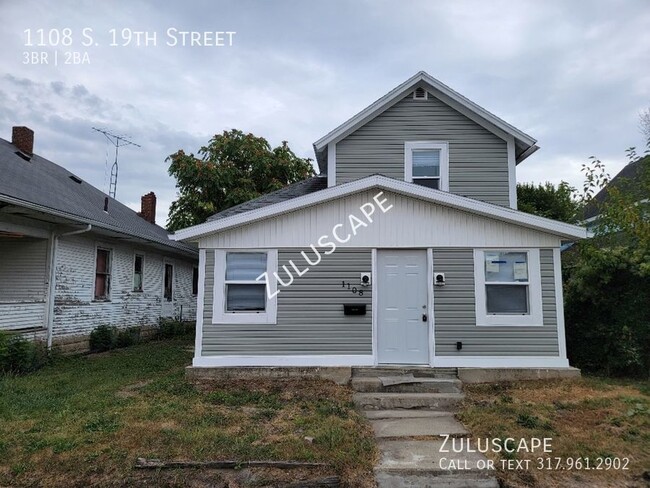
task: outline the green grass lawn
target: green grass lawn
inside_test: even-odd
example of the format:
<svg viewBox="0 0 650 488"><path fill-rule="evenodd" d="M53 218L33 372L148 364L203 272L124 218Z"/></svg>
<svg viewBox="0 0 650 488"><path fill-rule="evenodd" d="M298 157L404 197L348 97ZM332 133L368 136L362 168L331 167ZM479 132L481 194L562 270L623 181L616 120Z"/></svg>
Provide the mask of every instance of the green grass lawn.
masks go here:
<svg viewBox="0 0 650 488"><path fill-rule="evenodd" d="M628 470L606 469L593 470L559 469L536 469L536 459L539 454L491 455L492 459L532 459L534 468L527 470L500 470L499 475L503 487L567 487L590 486L594 487L647 486L642 474L650 468L650 385L646 382L638 382L585 377L577 380L533 381L504 384L465 385L466 400L459 416L475 437L515 438L552 437L552 453L541 456L562 459L566 469L568 459L582 458L582 466L585 467L584 457L590 458L592 467L598 463L597 459L629 458ZM600 468L606 468L608 463L604 461Z"/></svg>
<svg viewBox="0 0 650 488"><path fill-rule="evenodd" d="M191 362L191 343L187 340L170 340L148 343L97 355L62 358L42 370L25 377L0 377L0 486L126 486L143 483L141 471L135 472L132 467L138 457L172 460L288 460L324 462L333 465L330 472L339 474L349 486L363 486L361 480L369 477L376 454L372 432L353 409L350 390L328 382L313 380L228 382L200 391L184 380L184 367ZM156 479L155 485L187 486L195 470Z"/></svg>

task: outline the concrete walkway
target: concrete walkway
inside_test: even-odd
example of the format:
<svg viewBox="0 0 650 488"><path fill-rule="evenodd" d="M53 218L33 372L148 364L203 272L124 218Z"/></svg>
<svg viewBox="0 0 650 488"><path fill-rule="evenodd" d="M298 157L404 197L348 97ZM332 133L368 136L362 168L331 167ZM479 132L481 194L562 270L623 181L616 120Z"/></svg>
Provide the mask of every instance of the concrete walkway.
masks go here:
<svg viewBox="0 0 650 488"><path fill-rule="evenodd" d="M462 384L448 371L437 373L432 369L422 370L421 383L418 369L382 368L378 369L364 368L353 372L352 387L359 392L354 395L355 402L369 420L377 438L381 456L379 463L375 468L375 479L379 488L432 488L436 487L457 488L499 488L493 472L483 469L487 460L482 454L469 452L465 449L458 453L449 446L451 439L468 436L468 432L454 416L454 412L464 396L461 391ZM445 445L442 436L450 436L450 441ZM405 383L399 384L399 377L404 377ZM407 378L406 374L415 376L415 380Z"/></svg>

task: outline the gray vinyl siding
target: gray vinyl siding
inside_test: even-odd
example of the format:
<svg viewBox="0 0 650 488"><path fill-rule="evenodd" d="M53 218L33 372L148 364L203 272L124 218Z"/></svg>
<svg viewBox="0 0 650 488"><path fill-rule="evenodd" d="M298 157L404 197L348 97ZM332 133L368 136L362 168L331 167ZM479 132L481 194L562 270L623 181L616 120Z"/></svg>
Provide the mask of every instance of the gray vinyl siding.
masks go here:
<svg viewBox="0 0 650 488"><path fill-rule="evenodd" d="M371 289L358 287L361 272L371 272L371 250L338 250L330 256L323 256L323 260L286 288L279 287L281 291L277 297L277 324L212 324L214 279L214 249L206 249L205 287L202 355L372 355L372 305ZM303 269L306 264L299 250L278 250L278 269L282 270L283 265L291 270L290 259L299 269ZM366 316L345 316L342 309L345 303L366 303L367 311ZM362 297L341 285L344 280L364 291ZM307 254L312 261L316 259L312 251L308 249ZM285 271L279 271L280 278L286 279Z"/></svg>
<svg viewBox="0 0 650 488"><path fill-rule="evenodd" d="M449 141L449 192L504 206L509 206L509 191L507 145L505 141L439 100L430 96L428 100L415 100L409 95L336 144L336 183L341 184L377 173L400 180L404 180L404 141Z"/></svg>
<svg viewBox="0 0 650 488"><path fill-rule="evenodd" d="M473 249L433 250L434 269L446 274L446 286L434 288L435 346L438 356L558 356L557 325L557 314L555 296L553 253L552 249L541 249L540 255L543 320L543 327L524 326L520 327L512 327L476 326L475 314ZM463 341L463 348L459 352L456 348L456 341Z"/></svg>

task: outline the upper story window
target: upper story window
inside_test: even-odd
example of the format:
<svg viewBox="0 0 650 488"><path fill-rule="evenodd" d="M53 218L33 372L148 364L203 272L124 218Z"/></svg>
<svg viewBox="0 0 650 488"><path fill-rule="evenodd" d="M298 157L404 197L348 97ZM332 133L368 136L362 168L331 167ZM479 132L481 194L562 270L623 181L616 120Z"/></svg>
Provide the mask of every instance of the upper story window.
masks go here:
<svg viewBox="0 0 650 488"><path fill-rule="evenodd" d="M438 190L448 191L449 184L448 171L449 162L448 157L448 143L440 141L416 141L412 142L405 142L404 155L405 153L405 181L410 182Z"/></svg>

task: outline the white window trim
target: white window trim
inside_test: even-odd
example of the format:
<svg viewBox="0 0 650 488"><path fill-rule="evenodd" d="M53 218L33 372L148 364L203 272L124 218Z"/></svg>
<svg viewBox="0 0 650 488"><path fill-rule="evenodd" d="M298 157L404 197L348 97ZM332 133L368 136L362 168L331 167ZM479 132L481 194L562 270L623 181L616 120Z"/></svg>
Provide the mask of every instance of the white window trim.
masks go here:
<svg viewBox="0 0 650 488"><path fill-rule="evenodd" d="M273 275L277 270L278 253L276 249L246 249L244 250L232 249L226 250L215 250L214 285L213 296L213 311L212 324L277 324L277 295L275 292L278 287ZM253 252L258 253L263 252L267 254L267 278L269 281L265 290L266 302L266 308L265 312L227 312L225 309L225 286L226 254L229 252ZM269 290L271 295L274 295L273 298L269 298Z"/></svg>
<svg viewBox="0 0 650 488"><path fill-rule="evenodd" d="M111 247L102 243L96 243L95 246L94 262L93 283L91 295L93 302L110 302L113 290L113 282L112 284L113 273L114 249ZM99 250L108 251L108 263L106 276L108 276L108 294L104 297L96 297L95 294L96 279L97 273L97 256Z"/></svg>
<svg viewBox="0 0 650 488"><path fill-rule="evenodd" d="M440 158L440 181L439 190L444 191L449 191L449 153L447 141L406 141L404 147L404 173L406 182L413 183L412 164L412 154L413 150L424 149L437 149L441 151Z"/></svg>
<svg viewBox="0 0 650 488"><path fill-rule="evenodd" d="M477 326L543 326L540 257L539 249L474 249L475 310ZM485 252L523 252L527 253L529 281L529 301L530 313L525 315L514 315L510 314L504 315L487 314L486 308Z"/></svg>

